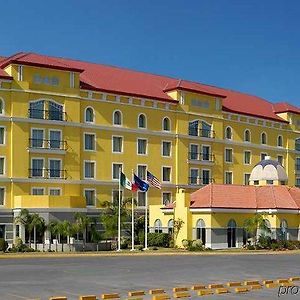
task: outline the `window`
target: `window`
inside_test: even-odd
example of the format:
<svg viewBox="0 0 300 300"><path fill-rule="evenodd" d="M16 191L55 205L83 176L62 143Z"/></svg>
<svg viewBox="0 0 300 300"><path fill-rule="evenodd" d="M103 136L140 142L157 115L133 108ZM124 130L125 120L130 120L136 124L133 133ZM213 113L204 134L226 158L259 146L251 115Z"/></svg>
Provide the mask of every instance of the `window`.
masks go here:
<svg viewBox="0 0 300 300"><path fill-rule="evenodd" d="M75 73L74 72L70 72L70 88L75 88Z"/></svg>
<svg viewBox="0 0 300 300"><path fill-rule="evenodd" d="M85 161L84 164L84 178L89 179L94 179L95 177L95 162L91 161Z"/></svg>
<svg viewBox="0 0 300 300"><path fill-rule="evenodd" d="M246 173L244 175L244 185L249 185L250 175L252 174Z"/></svg>
<svg viewBox="0 0 300 300"><path fill-rule="evenodd" d="M251 135L250 130L246 129L244 133L244 141L247 142L251 142Z"/></svg>
<svg viewBox="0 0 300 300"><path fill-rule="evenodd" d="M42 129L32 129L31 134L32 138L31 139L31 147L36 148L42 148L44 147L43 142L44 144L44 130Z"/></svg>
<svg viewBox="0 0 300 300"><path fill-rule="evenodd" d="M120 111L115 111L113 114L113 125L122 125L122 116Z"/></svg>
<svg viewBox="0 0 300 300"><path fill-rule="evenodd" d="M96 138L95 134L87 133L85 133L84 136L84 149L88 151L94 151L95 149L95 142Z"/></svg>
<svg viewBox="0 0 300 300"><path fill-rule="evenodd" d="M57 159L49 159L49 177L52 178L61 178L62 176L61 164L61 160Z"/></svg>
<svg viewBox="0 0 300 300"><path fill-rule="evenodd" d="M193 160L198 160L198 147L200 147L196 144L190 144L190 159Z"/></svg>
<svg viewBox="0 0 300 300"><path fill-rule="evenodd" d="M31 167L32 167L31 172L31 176L34 177L43 177L44 160L42 159L37 158L33 158L32 160Z"/></svg>
<svg viewBox="0 0 300 300"><path fill-rule="evenodd" d="M123 138L118 136L113 136L113 141L112 139L113 144L112 147L112 151L115 153L122 153L123 151Z"/></svg>
<svg viewBox="0 0 300 300"><path fill-rule="evenodd" d="M170 182L171 180L171 167L165 167L161 168L163 169L163 177L162 175L163 180L162 181L166 182Z"/></svg>
<svg viewBox="0 0 300 300"><path fill-rule="evenodd" d="M226 126L225 133L225 137L226 139L230 139L231 141L232 137L232 128L228 126L227 128Z"/></svg>
<svg viewBox="0 0 300 300"><path fill-rule="evenodd" d="M138 117L138 127L141 128L146 128L146 116L144 114L140 114Z"/></svg>
<svg viewBox="0 0 300 300"><path fill-rule="evenodd" d="M283 166L284 162L283 156L282 155L278 155L277 157L277 161Z"/></svg>
<svg viewBox="0 0 300 300"><path fill-rule="evenodd" d="M295 185L296 187L300 187L300 177L297 177L296 180Z"/></svg>
<svg viewBox="0 0 300 300"><path fill-rule="evenodd" d="M5 171L5 158L4 157L0 157L0 175L4 175Z"/></svg>
<svg viewBox="0 0 300 300"><path fill-rule="evenodd" d="M261 135L261 144L267 144L267 137L266 133L263 132Z"/></svg>
<svg viewBox="0 0 300 300"><path fill-rule="evenodd" d="M147 166L143 165L138 165L137 168L137 173L139 178L143 180L146 180L146 174Z"/></svg>
<svg viewBox="0 0 300 300"><path fill-rule="evenodd" d="M22 65L18 65L18 81L23 81L23 66Z"/></svg>
<svg viewBox="0 0 300 300"><path fill-rule="evenodd" d="M210 151L211 153L210 148L210 146L208 146L202 145L202 160L205 161L210 161L211 159L211 158L210 155L211 157Z"/></svg>
<svg viewBox="0 0 300 300"><path fill-rule="evenodd" d="M280 224L280 236L282 240L287 240L288 238L288 225L287 221L283 219Z"/></svg>
<svg viewBox="0 0 300 300"><path fill-rule="evenodd" d="M44 195L44 190L46 189L42 188L32 188L32 195Z"/></svg>
<svg viewBox="0 0 300 300"><path fill-rule="evenodd" d="M4 127L0 127L0 145L4 145L5 143L5 128Z"/></svg>
<svg viewBox="0 0 300 300"><path fill-rule="evenodd" d="M283 138L280 134L277 139L277 146L279 147L283 147Z"/></svg>
<svg viewBox="0 0 300 300"><path fill-rule="evenodd" d="M155 233L162 233L162 224L160 219L157 219L154 224L154 229Z"/></svg>
<svg viewBox="0 0 300 300"><path fill-rule="evenodd" d="M50 130L49 132L49 136L50 144L49 142L50 148L51 149L63 149L62 134L60 130Z"/></svg>
<svg viewBox="0 0 300 300"><path fill-rule="evenodd" d="M85 189L84 191L84 195L86 202L86 206L95 206L95 198L96 194L95 189Z"/></svg>
<svg viewBox="0 0 300 300"><path fill-rule="evenodd" d="M49 188L49 195L52 196L60 196L61 194L61 189L59 188Z"/></svg>
<svg viewBox="0 0 300 300"><path fill-rule="evenodd" d="M204 121L194 120L196 121L190 121L189 124L189 135L192 136L199 136L208 138L212 138L213 137L212 126L206 122ZM201 125L201 129L200 127Z"/></svg>
<svg viewBox="0 0 300 300"><path fill-rule="evenodd" d="M254 180L253 184L254 182L254 185L259 185L259 180Z"/></svg>
<svg viewBox="0 0 300 300"><path fill-rule="evenodd" d="M167 117L166 116L163 120L163 130L166 131L170 131L171 129L170 123L170 119Z"/></svg>
<svg viewBox="0 0 300 300"><path fill-rule="evenodd" d="M212 134L211 125L203 121L201 123L202 126L201 131L201 136L204 137L208 138L213 137Z"/></svg>
<svg viewBox="0 0 300 300"><path fill-rule="evenodd" d="M171 235L173 234L174 226L174 220L172 219L171 218L168 222L168 234Z"/></svg>
<svg viewBox="0 0 300 300"><path fill-rule="evenodd" d="M299 138L295 140L295 149L296 151L300 151L300 138Z"/></svg>
<svg viewBox="0 0 300 300"><path fill-rule="evenodd" d="M273 185L273 180L266 180L266 184L269 185Z"/></svg>
<svg viewBox="0 0 300 300"><path fill-rule="evenodd" d="M202 173L202 184L205 185L209 184L211 182L210 175L210 170L204 170L203 168Z"/></svg>
<svg viewBox="0 0 300 300"><path fill-rule="evenodd" d="M199 219L196 224L196 238L197 240L201 240L203 245L205 245L206 241L206 234L205 223L203 219Z"/></svg>
<svg viewBox="0 0 300 300"><path fill-rule="evenodd" d="M145 139L138 139L137 143L137 147L138 147L137 151L139 155L146 155L147 153L147 140Z"/></svg>
<svg viewBox="0 0 300 300"><path fill-rule="evenodd" d="M251 151L244 151L244 164L249 165L251 164Z"/></svg>
<svg viewBox="0 0 300 300"><path fill-rule="evenodd" d="M144 192L139 191L137 196L138 196L137 202L137 206L141 207L145 207L146 205L146 193Z"/></svg>
<svg viewBox="0 0 300 300"><path fill-rule="evenodd" d="M191 168L190 171L190 178L189 183L192 184L198 184L199 174L199 170L194 168Z"/></svg>
<svg viewBox="0 0 300 300"><path fill-rule="evenodd" d="M162 156L166 157L170 157L171 155L171 142L167 141L163 141L162 144Z"/></svg>
<svg viewBox="0 0 300 300"><path fill-rule="evenodd" d="M3 115L4 113L4 100L0 98L0 115Z"/></svg>
<svg viewBox="0 0 300 300"><path fill-rule="evenodd" d="M162 204L166 206L167 205L171 203L171 193L169 192L163 192L162 195Z"/></svg>
<svg viewBox="0 0 300 300"><path fill-rule="evenodd" d="M296 173L299 173L300 169L300 157L297 157L295 163L295 167Z"/></svg>
<svg viewBox="0 0 300 300"><path fill-rule="evenodd" d="M261 160L265 160L265 157L269 155L266 153L261 153Z"/></svg>
<svg viewBox="0 0 300 300"><path fill-rule="evenodd" d="M49 120L52 120L63 121L63 105L61 105L55 102L51 101L49 101Z"/></svg>
<svg viewBox="0 0 300 300"><path fill-rule="evenodd" d="M225 151L225 162L227 162L232 163L233 161L233 150L231 149L226 148Z"/></svg>
<svg viewBox="0 0 300 300"><path fill-rule="evenodd" d="M4 205L5 203L5 188L4 187L0 187L0 205Z"/></svg>
<svg viewBox="0 0 300 300"><path fill-rule="evenodd" d="M112 195L112 203L117 206L118 206L119 200L119 195L122 200L122 198L123 193L124 192L120 191L120 196L119 194L119 190L113 190Z"/></svg>
<svg viewBox="0 0 300 300"><path fill-rule="evenodd" d="M94 112L93 108L89 107L87 107L85 111L85 122L88 123L94 123Z"/></svg>
<svg viewBox="0 0 300 300"><path fill-rule="evenodd" d="M39 100L41 101L30 102L29 109L29 114L30 118L40 119L44 119L45 107L44 109L45 103L45 101L43 100Z"/></svg>
<svg viewBox="0 0 300 300"><path fill-rule="evenodd" d="M195 121L193 121L189 122L189 135L192 136L198 136L199 126L199 121L197 120Z"/></svg>
<svg viewBox="0 0 300 300"><path fill-rule="evenodd" d="M112 179L119 180L120 173L122 170L122 164L120 163L113 163L112 168Z"/></svg>
<svg viewBox="0 0 300 300"><path fill-rule="evenodd" d="M226 171L225 174L225 184L232 184L233 182L233 173L231 172Z"/></svg>

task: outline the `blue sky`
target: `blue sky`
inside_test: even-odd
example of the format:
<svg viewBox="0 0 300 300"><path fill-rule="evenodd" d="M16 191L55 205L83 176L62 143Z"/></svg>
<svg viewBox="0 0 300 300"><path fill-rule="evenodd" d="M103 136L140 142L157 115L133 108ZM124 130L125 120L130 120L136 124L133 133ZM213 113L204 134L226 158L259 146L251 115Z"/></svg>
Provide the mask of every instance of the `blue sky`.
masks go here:
<svg viewBox="0 0 300 300"><path fill-rule="evenodd" d="M11 0L1 2L0 55L10 55L16 52L29 51L45 54L120 66L143 71L187 79L228 88L257 95L274 102L285 100L300 107L300 86L299 82L300 66L300 1L296 0L181 0L50 0L40 1L33 0L23 1Z"/></svg>

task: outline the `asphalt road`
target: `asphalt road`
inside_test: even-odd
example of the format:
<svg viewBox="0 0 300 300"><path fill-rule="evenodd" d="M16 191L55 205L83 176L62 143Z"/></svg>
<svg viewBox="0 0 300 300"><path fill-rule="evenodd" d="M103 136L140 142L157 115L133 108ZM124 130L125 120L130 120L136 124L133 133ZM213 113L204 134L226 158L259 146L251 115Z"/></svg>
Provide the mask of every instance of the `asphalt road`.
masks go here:
<svg viewBox="0 0 300 300"><path fill-rule="evenodd" d="M7 300L34 299L47 299L51 296L63 295L71 299L78 299L79 295L95 294L99 295L103 293L118 292L125 298L129 290L148 290L152 288L165 288L170 295L172 288L176 286L189 286L199 283L225 283L230 281L274 279L295 276L300 276L300 255L257 255L225 255L203 256L184 256L178 255L168 256L164 255L156 256L145 256L81 257L8 259L0 260L1 275L0 280L0 299ZM264 289L260 291L253 291L243 295L236 294L207 296L203 299L273 299L278 298L278 289ZM300 288L299 295L283 295L279 298L286 299L300 299ZM144 299L151 299L147 295ZM300 281L294 284L300 285Z"/></svg>

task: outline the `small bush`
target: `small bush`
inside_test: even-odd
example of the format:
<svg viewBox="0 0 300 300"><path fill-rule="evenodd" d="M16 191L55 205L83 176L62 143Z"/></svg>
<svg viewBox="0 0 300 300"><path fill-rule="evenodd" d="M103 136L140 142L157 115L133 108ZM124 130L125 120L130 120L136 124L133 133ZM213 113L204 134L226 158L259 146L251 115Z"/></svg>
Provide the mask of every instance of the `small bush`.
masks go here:
<svg viewBox="0 0 300 300"><path fill-rule="evenodd" d="M6 242L5 239L1 238L0 239L0 251L6 252L5 251L7 250L8 246L7 240Z"/></svg>
<svg viewBox="0 0 300 300"><path fill-rule="evenodd" d="M183 247L187 249L191 243L192 242L186 239L183 239L182 242Z"/></svg>
<svg viewBox="0 0 300 300"><path fill-rule="evenodd" d="M148 236L148 246L165 247L169 247L170 239L171 239L169 234L167 233L149 233Z"/></svg>
<svg viewBox="0 0 300 300"><path fill-rule="evenodd" d="M137 250L142 251L143 251L144 247L143 245L139 245L138 247L137 245Z"/></svg>
<svg viewBox="0 0 300 300"><path fill-rule="evenodd" d="M272 240L271 237L262 235L260 236L259 236L257 245L258 245L259 248L264 249L270 249L271 247Z"/></svg>
<svg viewBox="0 0 300 300"><path fill-rule="evenodd" d="M128 249L130 243L130 239L122 237L121 239L120 248L123 249Z"/></svg>

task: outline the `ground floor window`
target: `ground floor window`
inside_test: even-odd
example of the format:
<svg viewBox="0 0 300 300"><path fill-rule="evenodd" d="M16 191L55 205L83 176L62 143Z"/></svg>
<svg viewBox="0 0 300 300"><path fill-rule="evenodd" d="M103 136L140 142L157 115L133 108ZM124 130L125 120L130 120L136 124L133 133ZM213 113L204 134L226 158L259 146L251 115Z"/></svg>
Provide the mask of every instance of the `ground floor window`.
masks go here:
<svg viewBox="0 0 300 300"><path fill-rule="evenodd" d="M162 233L162 224L160 219L157 219L154 224L154 229L155 233Z"/></svg>
<svg viewBox="0 0 300 300"><path fill-rule="evenodd" d="M0 238L4 238L5 240L5 225L0 225Z"/></svg>
<svg viewBox="0 0 300 300"><path fill-rule="evenodd" d="M232 219L228 222L227 231L227 238L228 248L231 248L236 247L236 222Z"/></svg>
<svg viewBox="0 0 300 300"><path fill-rule="evenodd" d="M173 234L174 222L173 218L172 220L171 218L168 223L168 232L171 236Z"/></svg>
<svg viewBox="0 0 300 300"><path fill-rule="evenodd" d="M206 232L205 223L203 219L199 219L197 222L196 227L196 239L197 239L201 240L203 245L205 245L206 241Z"/></svg>

